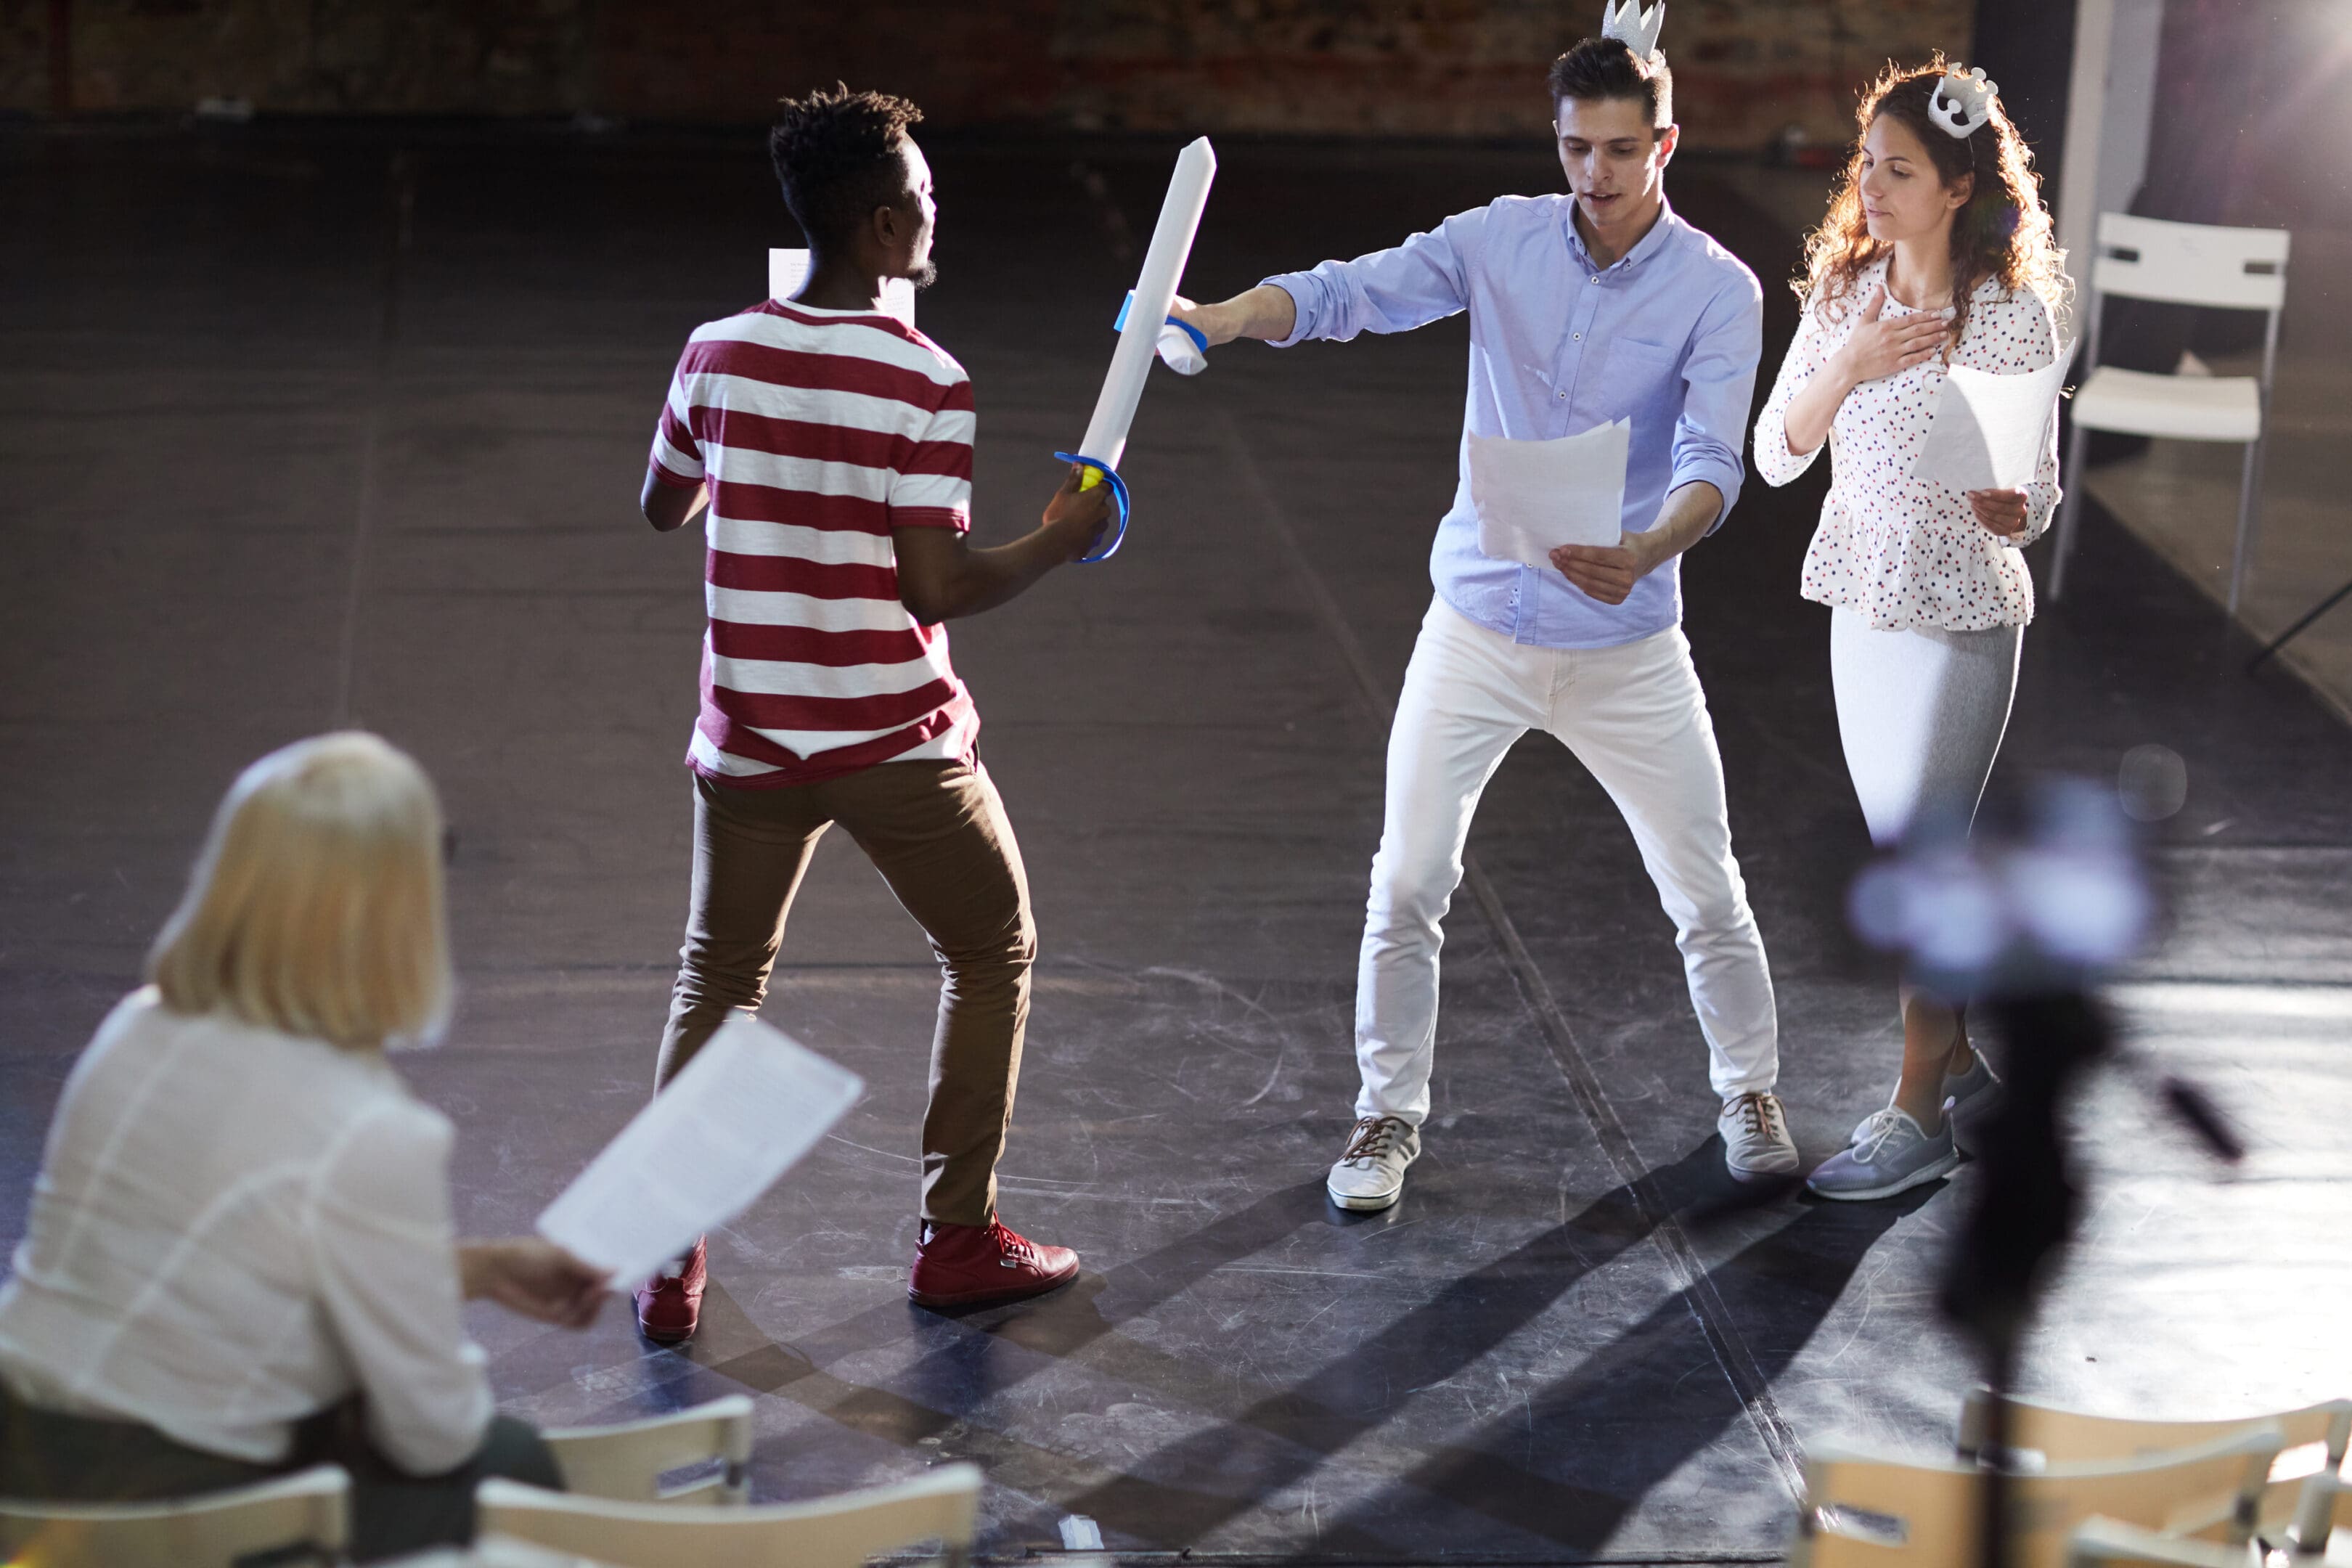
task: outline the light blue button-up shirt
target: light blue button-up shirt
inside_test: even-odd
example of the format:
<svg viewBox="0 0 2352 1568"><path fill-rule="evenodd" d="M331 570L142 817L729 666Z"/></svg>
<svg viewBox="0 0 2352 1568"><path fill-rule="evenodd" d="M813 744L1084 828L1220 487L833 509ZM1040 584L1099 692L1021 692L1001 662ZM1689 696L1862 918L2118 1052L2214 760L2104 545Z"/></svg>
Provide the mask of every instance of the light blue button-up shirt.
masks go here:
<svg viewBox="0 0 2352 1568"><path fill-rule="evenodd" d="M1468 310L1471 330L1468 384L1455 499L1440 524L1431 557L1436 591L1460 613L1522 644L1558 647L1609 647L1650 636L1680 621L1679 559L1643 577L1622 605L1601 605L1554 571L1492 558L1480 552L1469 484L1468 434L1530 440L1561 437L1630 416L1631 436L1622 518L1628 532L1653 527L1671 489L1699 479L1715 485L1728 513L1743 481L1742 447L1761 345L1761 292L1753 272L1721 247L1667 210L1628 254L1605 269L1595 265L1574 228L1572 196L1502 197L1384 251L1265 279L1290 293L1297 308L1295 331L1276 345L1407 330Z"/></svg>

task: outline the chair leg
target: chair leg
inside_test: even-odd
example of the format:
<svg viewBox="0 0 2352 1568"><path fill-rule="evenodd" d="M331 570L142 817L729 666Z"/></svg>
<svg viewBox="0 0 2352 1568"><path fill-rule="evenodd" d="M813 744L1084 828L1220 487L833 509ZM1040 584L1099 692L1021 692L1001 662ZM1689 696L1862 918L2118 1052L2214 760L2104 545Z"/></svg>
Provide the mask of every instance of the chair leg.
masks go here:
<svg viewBox="0 0 2352 1568"><path fill-rule="evenodd" d="M2242 492L2227 606L2233 616L2238 611L2243 582L2250 566L2259 517L2259 491L2263 442L2260 438L2248 444L2242 472Z"/></svg>
<svg viewBox="0 0 2352 1568"><path fill-rule="evenodd" d="M2086 442L2086 429L2077 422L2073 428L2063 469L2063 492L2056 525L2049 596L2054 604L2063 597L2066 571L2074 543L2083 481L2083 457Z"/></svg>
<svg viewBox="0 0 2352 1568"><path fill-rule="evenodd" d="M2244 668L2250 674L2292 642L2306 629L2347 598L2352 598L2352 580L2347 580L2266 645L2248 661ZM2326 1473L2334 1474L2341 1469L2341 1461L2334 1461Z"/></svg>
<svg viewBox="0 0 2352 1568"><path fill-rule="evenodd" d="M2300 1497L2296 1517L2289 1531L2294 1552L2316 1560L2326 1554L2330 1540L2336 1501L2347 1489L2335 1471L2324 1470L2307 1479Z"/></svg>

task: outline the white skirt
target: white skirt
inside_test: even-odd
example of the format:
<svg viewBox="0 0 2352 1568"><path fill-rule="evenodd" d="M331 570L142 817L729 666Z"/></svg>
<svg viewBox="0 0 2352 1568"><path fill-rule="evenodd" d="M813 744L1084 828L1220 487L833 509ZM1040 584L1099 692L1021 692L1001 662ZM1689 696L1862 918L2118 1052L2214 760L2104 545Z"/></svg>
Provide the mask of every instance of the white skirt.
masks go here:
<svg viewBox="0 0 2352 1568"><path fill-rule="evenodd" d="M1959 632L1921 626L1895 630L1872 628L1858 612L1840 605L1832 610L1832 669L1841 739L1853 782L1874 842L1891 846L1923 810L1948 811L1972 819L2002 740L2015 689L2023 627L2014 625Z"/></svg>

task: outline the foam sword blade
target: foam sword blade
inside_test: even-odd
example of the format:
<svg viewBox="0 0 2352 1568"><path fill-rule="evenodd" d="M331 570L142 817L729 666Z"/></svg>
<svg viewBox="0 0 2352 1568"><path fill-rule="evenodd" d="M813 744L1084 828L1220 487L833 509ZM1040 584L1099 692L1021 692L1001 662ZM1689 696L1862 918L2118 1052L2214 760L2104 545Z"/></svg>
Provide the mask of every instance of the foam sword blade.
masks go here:
<svg viewBox="0 0 2352 1568"><path fill-rule="evenodd" d="M1159 334L1171 310L1216 170L1215 154L1204 136L1187 145L1178 158L1144 261L1129 310L1079 452L1088 458L1115 468L1119 462L1156 350Z"/></svg>

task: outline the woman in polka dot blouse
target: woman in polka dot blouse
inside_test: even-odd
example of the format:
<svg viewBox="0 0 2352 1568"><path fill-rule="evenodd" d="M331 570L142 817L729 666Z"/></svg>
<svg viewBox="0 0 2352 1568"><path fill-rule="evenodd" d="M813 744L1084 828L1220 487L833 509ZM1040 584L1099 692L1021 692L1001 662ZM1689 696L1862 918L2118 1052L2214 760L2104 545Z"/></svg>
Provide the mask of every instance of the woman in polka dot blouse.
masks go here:
<svg viewBox="0 0 2352 1568"><path fill-rule="evenodd" d="M1832 606L1832 669L1844 755L1874 840L1892 843L1922 811L1972 815L1990 773L2013 698L2022 628L2033 613L2032 584L2019 551L2045 530L2059 497L2054 419L2034 481L2022 489L1969 491L1908 478L1949 364L2014 375L2053 363L2066 300L2063 276L2028 153L1980 70L1964 75L1939 59L1923 69L1889 68L1863 97L1854 162L1809 246L1803 320L1754 433L1757 468L1770 484L1789 483L1830 446L1832 479L1801 576L1803 596ZM1817 1169L1808 1184L1826 1197L1881 1198L1947 1173L1958 1161L1948 1116L1996 1087L1990 1068L1971 1052L1958 1009L1907 984L1903 991L1904 1064L1889 1105L1857 1127L1852 1146Z"/></svg>

